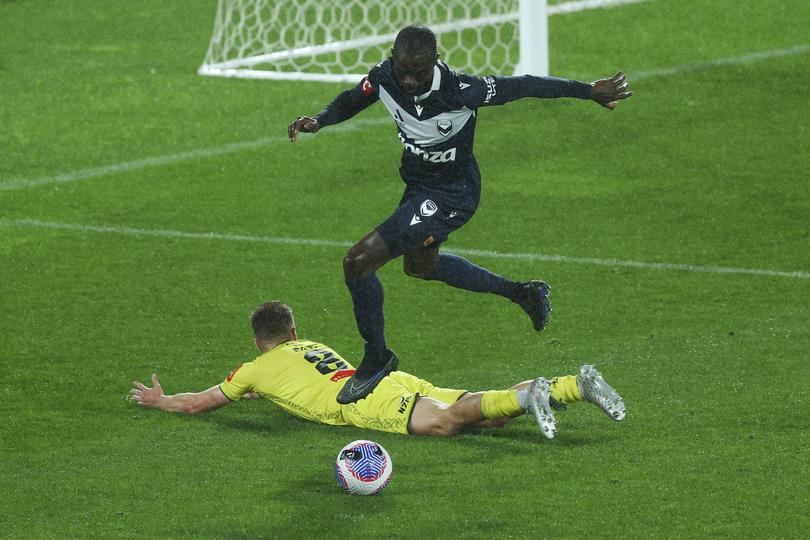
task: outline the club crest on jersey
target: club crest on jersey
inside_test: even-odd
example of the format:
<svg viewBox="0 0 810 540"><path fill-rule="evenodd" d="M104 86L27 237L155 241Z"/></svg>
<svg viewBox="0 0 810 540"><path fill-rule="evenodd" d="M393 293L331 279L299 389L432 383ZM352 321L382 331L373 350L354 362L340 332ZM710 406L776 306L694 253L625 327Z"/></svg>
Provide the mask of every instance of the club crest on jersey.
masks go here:
<svg viewBox="0 0 810 540"><path fill-rule="evenodd" d="M364 95L368 96L374 93L374 91L373 87L368 79L368 77L364 77L362 81L361 87L361 91Z"/></svg>
<svg viewBox="0 0 810 540"><path fill-rule="evenodd" d="M420 205L420 212L422 216L427 217L434 215L438 209L436 203L429 199L427 199Z"/></svg>
<svg viewBox="0 0 810 540"><path fill-rule="evenodd" d="M437 120L437 126L439 133L443 136L448 136L452 131L452 120Z"/></svg>

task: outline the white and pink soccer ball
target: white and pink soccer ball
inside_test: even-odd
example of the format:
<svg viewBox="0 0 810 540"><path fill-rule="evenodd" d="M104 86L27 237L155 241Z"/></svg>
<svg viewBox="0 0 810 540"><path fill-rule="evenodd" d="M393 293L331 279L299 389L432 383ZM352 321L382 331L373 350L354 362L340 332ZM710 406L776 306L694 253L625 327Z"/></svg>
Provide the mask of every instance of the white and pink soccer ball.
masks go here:
<svg viewBox="0 0 810 540"><path fill-rule="evenodd" d="M380 444L367 440L357 440L348 444L341 449L337 457L335 470L338 483L347 493L361 495L374 495L380 493L386 486L392 473L392 461L387 451Z"/></svg>

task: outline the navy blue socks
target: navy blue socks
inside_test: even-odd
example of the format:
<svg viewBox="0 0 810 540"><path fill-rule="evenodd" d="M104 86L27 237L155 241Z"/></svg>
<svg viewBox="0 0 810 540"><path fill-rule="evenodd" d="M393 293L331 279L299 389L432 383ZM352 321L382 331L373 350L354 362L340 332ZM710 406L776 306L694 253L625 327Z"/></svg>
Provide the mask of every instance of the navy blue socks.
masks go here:
<svg viewBox="0 0 810 540"><path fill-rule="evenodd" d="M384 323L383 304L384 298L382 285L374 272L370 276L347 284L352 298L355 317L360 334L365 342L365 357L375 361L383 356L387 349L384 336Z"/></svg>
<svg viewBox="0 0 810 540"><path fill-rule="evenodd" d="M509 280L472 263L461 257L449 254L441 253L438 257L436 268L430 279L441 281L454 287L481 293L492 293L515 300L520 288L520 284Z"/></svg>

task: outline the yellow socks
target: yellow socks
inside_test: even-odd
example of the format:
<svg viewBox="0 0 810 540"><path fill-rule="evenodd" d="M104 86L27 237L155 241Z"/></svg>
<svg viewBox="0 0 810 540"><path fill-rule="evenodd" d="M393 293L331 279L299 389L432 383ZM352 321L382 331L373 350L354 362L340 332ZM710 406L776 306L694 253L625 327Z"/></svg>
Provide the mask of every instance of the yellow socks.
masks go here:
<svg viewBox="0 0 810 540"><path fill-rule="evenodd" d="M513 390L502 390L498 391L494 390L485 392L481 400L481 407L482 415L488 419L494 418L513 417L524 413L524 409L520 405L517 396L517 392Z"/></svg>
<svg viewBox="0 0 810 540"><path fill-rule="evenodd" d="M483 416L488 419L518 416L524 413L527 405L528 395L528 387L520 391L510 390L495 390L484 392L481 401L481 411ZM572 375L552 378L550 382L550 397L562 405L566 405L584 400L577 385L576 376Z"/></svg>
<svg viewBox="0 0 810 540"><path fill-rule="evenodd" d="M550 390L551 398L563 405L567 405L578 401L582 401L583 398L578 388L576 380L576 376L570 375L571 376L554 377L550 383Z"/></svg>

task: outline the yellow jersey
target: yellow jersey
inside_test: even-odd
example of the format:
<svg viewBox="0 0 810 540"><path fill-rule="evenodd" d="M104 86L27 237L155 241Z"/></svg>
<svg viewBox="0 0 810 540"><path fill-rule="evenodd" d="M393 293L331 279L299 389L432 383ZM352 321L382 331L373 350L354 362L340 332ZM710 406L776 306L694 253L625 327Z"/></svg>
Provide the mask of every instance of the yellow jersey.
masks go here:
<svg viewBox="0 0 810 540"><path fill-rule="evenodd" d="M246 392L255 392L295 415L310 420L333 425L348 425L342 414L342 406L336 402L336 396L348 378L354 374L355 369L336 352L323 344L305 340L292 340L283 343L264 353L252 361L239 365L220 385L222 392L232 401L239 400Z"/></svg>

